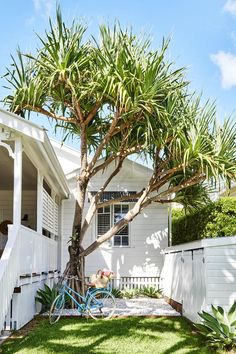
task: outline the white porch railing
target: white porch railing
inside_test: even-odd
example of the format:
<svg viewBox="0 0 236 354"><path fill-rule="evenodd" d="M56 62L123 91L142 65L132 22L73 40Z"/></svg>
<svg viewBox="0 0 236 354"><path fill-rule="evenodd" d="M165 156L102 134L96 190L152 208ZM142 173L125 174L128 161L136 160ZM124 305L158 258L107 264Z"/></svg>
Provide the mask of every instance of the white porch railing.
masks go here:
<svg viewBox="0 0 236 354"><path fill-rule="evenodd" d="M43 190L43 208L42 223L43 227L54 235L58 236L58 232L59 212L59 208L57 204L47 192L44 188Z"/></svg>
<svg viewBox="0 0 236 354"><path fill-rule="evenodd" d="M21 225L20 230L20 245L19 267L20 275L22 274L37 273L50 270L57 270L57 249L58 243L52 239L46 237L40 234L35 231L25 227Z"/></svg>
<svg viewBox="0 0 236 354"><path fill-rule="evenodd" d="M37 233L37 232L23 226L16 227L12 225L9 227L8 240L0 260L0 332L3 328L5 319L15 287L18 285L19 275L38 273L56 270L57 268L57 242Z"/></svg>
<svg viewBox="0 0 236 354"><path fill-rule="evenodd" d="M19 233L19 229L13 226L9 226L8 240L0 260L0 331L3 329L5 318L9 307L13 292L17 282L19 271L19 248L20 244Z"/></svg>

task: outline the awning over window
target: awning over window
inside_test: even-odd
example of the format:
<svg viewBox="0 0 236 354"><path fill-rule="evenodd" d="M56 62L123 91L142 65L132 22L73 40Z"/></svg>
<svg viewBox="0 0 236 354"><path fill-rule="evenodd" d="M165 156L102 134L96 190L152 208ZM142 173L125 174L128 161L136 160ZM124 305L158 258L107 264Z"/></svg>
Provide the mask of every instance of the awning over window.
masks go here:
<svg viewBox="0 0 236 354"><path fill-rule="evenodd" d="M131 196L131 198L127 200L119 202L122 203L127 203L136 202L137 200L137 198L132 198L132 195L136 194L138 192L134 191L106 191L108 192L103 192L100 198L100 202L105 202L110 200L119 198L125 196ZM91 191L93 192L90 192L93 197L97 192L95 191Z"/></svg>

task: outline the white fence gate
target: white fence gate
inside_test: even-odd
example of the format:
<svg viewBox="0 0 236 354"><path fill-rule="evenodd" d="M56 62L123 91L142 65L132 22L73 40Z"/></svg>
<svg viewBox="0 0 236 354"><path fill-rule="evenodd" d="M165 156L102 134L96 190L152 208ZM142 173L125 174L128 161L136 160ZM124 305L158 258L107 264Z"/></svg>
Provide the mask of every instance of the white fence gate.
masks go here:
<svg viewBox="0 0 236 354"><path fill-rule="evenodd" d="M169 298L182 305L182 314L193 321L196 321L198 317L197 313L205 303L206 292L205 281L204 249L197 249L195 250L187 250L172 252L165 255L165 262L164 269L162 273L162 286L163 286L165 295Z"/></svg>
<svg viewBox="0 0 236 354"><path fill-rule="evenodd" d="M182 305L182 311L184 316L195 322L199 320L198 312L211 310L211 304L223 306L228 309L234 302L236 298L236 236L232 237L225 237L201 240L170 247L165 250L165 258L163 270L161 276L161 288L163 288L165 296L174 302Z"/></svg>

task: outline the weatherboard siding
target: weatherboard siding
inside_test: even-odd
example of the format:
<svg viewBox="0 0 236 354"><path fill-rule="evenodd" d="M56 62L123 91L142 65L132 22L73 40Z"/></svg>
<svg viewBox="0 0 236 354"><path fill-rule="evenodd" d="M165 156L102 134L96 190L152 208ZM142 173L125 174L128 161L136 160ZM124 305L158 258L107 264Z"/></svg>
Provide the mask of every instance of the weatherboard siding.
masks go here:
<svg viewBox="0 0 236 354"><path fill-rule="evenodd" d="M144 210L141 214L136 217L130 225L130 245L127 247L113 247L110 242L104 243L101 247L86 258L86 275L96 272L99 268L108 268L113 270L117 276L159 276L163 265L163 251L168 243L167 231L168 223L168 214L166 205L153 204ZM106 191L140 191L145 185L150 177L150 170L137 164L132 162L127 162L123 170L113 179ZM71 235L75 203L74 194L75 196L75 179L72 178L69 182L72 193L69 200L64 200L62 204L62 269L64 269L68 259L68 241ZM104 174L101 173L92 180L89 186L89 191L98 191L111 170L107 170ZM96 216L86 234L83 246L85 247L96 240ZM86 209L89 205L87 196L86 201ZM130 203L131 208L133 203Z"/></svg>

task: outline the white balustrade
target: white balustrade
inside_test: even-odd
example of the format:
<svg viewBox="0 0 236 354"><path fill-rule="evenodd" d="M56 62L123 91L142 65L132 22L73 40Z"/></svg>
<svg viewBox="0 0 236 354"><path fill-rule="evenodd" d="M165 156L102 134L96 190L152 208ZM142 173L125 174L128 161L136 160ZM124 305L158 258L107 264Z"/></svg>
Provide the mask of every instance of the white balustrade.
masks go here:
<svg viewBox="0 0 236 354"><path fill-rule="evenodd" d="M40 234L35 231L25 227L21 225L20 230L20 256L19 260L20 274L37 273L50 270L57 270L57 249L58 243L52 239L46 237Z"/></svg>
<svg viewBox="0 0 236 354"><path fill-rule="evenodd" d="M9 308L14 289L18 284L19 276L25 274L39 273L43 272L52 271L57 269L57 251L58 243L54 240L41 235L35 231L23 226L15 226L9 225L8 240L0 260L0 332L3 328L6 314Z"/></svg>
<svg viewBox="0 0 236 354"><path fill-rule="evenodd" d="M0 332L3 328L5 319L10 303L14 289L16 285L19 273L19 250L20 246L19 231L19 227L8 226L9 229L8 234L8 240L0 260Z"/></svg>

